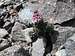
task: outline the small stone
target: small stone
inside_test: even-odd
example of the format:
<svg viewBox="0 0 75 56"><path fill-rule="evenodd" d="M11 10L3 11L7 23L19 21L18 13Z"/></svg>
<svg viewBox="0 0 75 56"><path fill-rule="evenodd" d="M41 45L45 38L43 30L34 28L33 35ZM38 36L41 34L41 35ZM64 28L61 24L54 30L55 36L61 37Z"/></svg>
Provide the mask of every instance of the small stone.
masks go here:
<svg viewBox="0 0 75 56"><path fill-rule="evenodd" d="M4 29L0 29L0 36L1 38L6 36L7 34L8 36L8 32Z"/></svg>
<svg viewBox="0 0 75 56"><path fill-rule="evenodd" d="M17 15L17 11L15 9L11 9L9 13L10 15L15 16Z"/></svg>
<svg viewBox="0 0 75 56"><path fill-rule="evenodd" d="M25 25L18 22L15 22L15 23L12 29L12 32L19 31L23 29L23 28L27 28L26 27Z"/></svg>
<svg viewBox="0 0 75 56"><path fill-rule="evenodd" d="M57 51L55 55L58 56L67 56L66 51L67 50L63 49L58 51Z"/></svg>
<svg viewBox="0 0 75 56"><path fill-rule="evenodd" d="M14 9L19 12L22 8L23 10L23 8L22 4L16 4L15 6L14 4Z"/></svg>
<svg viewBox="0 0 75 56"><path fill-rule="evenodd" d="M11 46L9 42L7 42L9 41L5 39L3 40L2 41L0 45L0 51L4 50L4 49L9 47L10 46Z"/></svg>
<svg viewBox="0 0 75 56"><path fill-rule="evenodd" d="M2 2L0 2L0 6L1 6L5 3Z"/></svg>
<svg viewBox="0 0 75 56"><path fill-rule="evenodd" d="M10 22L6 22L3 27L5 28L8 27L11 23Z"/></svg>
<svg viewBox="0 0 75 56"><path fill-rule="evenodd" d="M30 34L31 33L35 32L33 31L33 27L31 28L26 28L26 29L21 31L21 33L22 33L24 37L27 42L27 43L31 43L32 42Z"/></svg>

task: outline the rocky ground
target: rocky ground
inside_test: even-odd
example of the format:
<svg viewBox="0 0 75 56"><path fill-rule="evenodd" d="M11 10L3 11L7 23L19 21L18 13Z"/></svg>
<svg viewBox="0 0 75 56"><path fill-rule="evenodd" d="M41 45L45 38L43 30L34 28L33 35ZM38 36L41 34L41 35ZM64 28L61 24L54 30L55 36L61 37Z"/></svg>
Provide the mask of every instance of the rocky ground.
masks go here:
<svg viewBox="0 0 75 56"><path fill-rule="evenodd" d="M58 37L56 38L58 39L52 38L53 44L53 48L52 53L51 51L52 56L75 56L75 22L74 24L75 20L75 0L0 0L0 56L31 56L31 52L32 52L32 56L43 56L44 50L42 39L38 39L37 42L33 43L33 47L32 48L30 44L27 44L31 42L31 40L29 34L30 31L33 32L33 28L27 28L29 27L29 23L32 23L32 19L33 11L37 10L37 9L42 13L44 21L45 21L54 25L54 30L58 31L59 33ZM53 35L56 36L58 35Z"/></svg>

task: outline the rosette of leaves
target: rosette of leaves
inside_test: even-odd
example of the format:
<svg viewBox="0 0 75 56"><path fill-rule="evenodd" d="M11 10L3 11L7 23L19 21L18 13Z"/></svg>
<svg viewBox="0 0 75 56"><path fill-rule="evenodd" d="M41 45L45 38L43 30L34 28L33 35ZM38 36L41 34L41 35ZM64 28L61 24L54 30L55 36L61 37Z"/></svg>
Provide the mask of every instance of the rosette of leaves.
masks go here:
<svg viewBox="0 0 75 56"><path fill-rule="evenodd" d="M48 24L48 23L43 21L42 19L41 21L40 21L36 23L35 24L35 28L39 29L38 30L38 34L39 36L43 36L43 37L48 39L48 41L52 41L52 43L55 43L57 39L57 36L60 34L58 32L54 30L54 26L52 24ZM37 31L36 30L36 32L37 32Z"/></svg>
<svg viewBox="0 0 75 56"><path fill-rule="evenodd" d="M54 32L54 28L52 24L48 25L48 23L43 21L44 20L39 21L41 22L35 23L35 27L39 30L39 34L40 34L44 35L46 32L50 33Z"/></svg>

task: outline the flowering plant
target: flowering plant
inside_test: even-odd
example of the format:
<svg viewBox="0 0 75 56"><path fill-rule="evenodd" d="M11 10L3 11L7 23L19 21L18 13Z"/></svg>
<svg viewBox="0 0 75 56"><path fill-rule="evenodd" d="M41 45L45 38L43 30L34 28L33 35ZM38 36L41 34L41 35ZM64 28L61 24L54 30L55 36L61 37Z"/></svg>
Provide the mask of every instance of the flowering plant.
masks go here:
<svg viewBox="0 0 75 56"><path fill-rule="evenodd" d="M37 9L33 14L32 19L33 23L39 22L39 21L43 19L42 15Z"/></svg>

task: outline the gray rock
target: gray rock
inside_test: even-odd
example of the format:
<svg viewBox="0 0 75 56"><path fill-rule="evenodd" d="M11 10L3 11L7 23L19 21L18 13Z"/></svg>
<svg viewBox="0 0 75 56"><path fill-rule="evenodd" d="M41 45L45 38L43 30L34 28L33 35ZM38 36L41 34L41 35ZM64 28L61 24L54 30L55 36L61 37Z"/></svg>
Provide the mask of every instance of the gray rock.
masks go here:
<svg viewBox="0 0 75 56"><path fill-rule="evenodd" d="M21 47L17 45L10 47L0 52L0 56L14 56L15 51L16 51Z"/></svg>
<svg viewBox="0 0 75 56"><path fill-rule="evenodd" d="M70 3L74 3L74 0L61 0L61 2Z"/></svg>
<svg viewBox="0 0 75 56"><path fill-rule="evenodd" d="M2 6L4 3L5 2L0 2L0 6Z"/></svg>
<svg viewBox="0 0 75 56"><path fill-rule="evenodd" d="M73 18L75 14L75 7L73 3L67 3L61 2L57 2L56 7L56 14L55 12L56 18L55 17L56 23L60 23L59 24L65 21L69 20Z"/></svg>
<svg viewBox="0 0 75 56"><path fill-rule="evenodd" d="M21 32L23 35L25 39L28 43L32 42L30 33L33 33L34 32L33 27L31 28L26 28L26 29L21 31Z"/></svg>
<svg viewBox="0 0 75 56"><path fill-rule="evenodd" d="M23 10L19 12L20 21L27 24L28 23L32 23L32 19L33 11L32 13L31 8L27 7L29 8L24 8Z"/></svg>
<svg viewBox="0 0 75 56"><path fill-rule="evenodd" d="M25 25L18 22L15 22L15 23L12 29L12 33L17 32L15 31L19 31L27 27Z"/></svg>
<svg viewBox="0 0 75 56"><path fill-rule="evenodd" d="M35 42L33 43L32 50L32 56L43 56L45 48L44 47L44 43L42 38L40 38Z"/></svg>
<svg viewBox="0 0 75 56"><path fill-rule="evenodd" d="M0 51L1 51L11 46L10 42L6 39L5 39L1 41L0 46Z"/></svg>
<svg viewBox="0 0 75 56"><path fill-rule="evenodd" d="M25 30L21 30L14 32L13 32L12 36L13 40L22 41L26 41L27 43L32 42L29 34L31 32L33 32L33 28L26 28Z"/></svg>
<svg viewBox="0 0 75 56"><path fill-rule="evenodd" d="M8 17L10 18L6 18L4 19L5 23L3 26L3 28L4 28L9 32L7 33L11 33L12 29L14 25L17 20L17 18L13 17Z"/></svg>
<svg viewBox="0 0 75 56"><path fill-rule="evenodd" d="M15 22L14 26L12 28L11 34L13 39L16 40L17 38L24 37L21 32L21 29L22 31L25 27L26 29L26 26L18 22ZM18 38L18 40L19 40L19 39Z"/></svg>
<svg viewBox="0 0 75 56"><path fill-rule="evenodd" d="M29 54L29 50L25 50L23 47L21 48L14 53L14 56L32 56Z"/></svg>
<svg viewBox="0 0 75 56"><path fill-rule="evenodd" d="M58 56L67 56L66 51L67 50L63 49L58 51L57 51L55 55Z"/></svg>
<svg viewBox="0 0 75 56"><path fill-rule="evenodd" d="M43 5L45 6L42 7L43 11L43 16L45 19L45 21L49 21L52 22L49 20L51 17L55 17L53 11L54 13L54 11L56 8L56 1L58 0L46 0L44 4Z"/></svg>
<svg viewBox="0 0 75 56"><path fill-rule="evenodd" d="M13 6L15 10L16 9L18 12L22 9L23 9L23 8L22 4L17 4Z"/></svg>
<svg viewBox="0 0 75 56"><path fill-rule="evenodd" d="M30 56L30 52L29 54L30 47L25 45L27 44L24 42L17 42L15 43L14 44L14 45L7 48L2 51L0 51L0 56Z"/></svg>
<svg viewBox="0 0 75 56"><path fill-rule="evenodd" d="M58 56L58 55L61 56L61 55L64 56L75 56L75 34L73 34L68 40L67 38L66 44L65 42L63 46L62 44L62 48L61 46L58 51L57 51L55 55ZM64 50L63 48L64 46Z"/></svg>
<svg viewBox="0 0 75 56"><path fill-rule="evenodd" d="M8 2L12 0L10 0L0 0L0 2Z"/></svg>
<svg viewBox="0 0 75 56"><path fill-rule="evenodd" d="M15 0L15 2L23 2L23 0Z"/></svg>
<svg viewBox="0 0 75 56"><path fill-rule="evenodd" d="M65 48L67 52L67 56L74 56L75 54L75 34L69 38L64 45Z"/></svg>
<svg viewBox="0 0 75 56"><path fill-rule="evenodd" d="M58 35L57 40L55 44L54 43L55 46L53 47L57 47L57 48L64 44L67 40L69 38L75 33L75 28L69 27L62 27L60 26L56 29L55 30L59 32L59 37Z"/></svg>
<svg viewBox="0 0 75 56"><path fill-rule="evenodd" d="M12 15L9 19L11 23L17 22L19 17L15 15L13 18Z"/></svg>
<svg viewBox="0 0 75 56"><path fill-rule="evenodd" d="M6 22L3 27L5 27L9 25L10 23L11 22Z"/></svg>
<svg viewBox="0 0 75 56"><path fill-rule="evenodd" d="M0 38L4 37L9 34L8 33L8 32L4 29L0 29Z"/></svg>
<svg viewBox="0 0 75 56"><path fill-rule="evenodd" d="M74 3L69 2L67 3L55 0L50 0L52 1L48 0L50 1L44 3L43 6L44 7L40 7L44 10L42 10L43 12L43 17L46 19L44 20L49 22L50 23L54 23L52 24L59 23L60 24L65 21L69 20L73 18L75 14L75 8Z"/></svg>
<svg viewBox="0 0 75 56"><path fill-rule="evenodd" d="M8 22L8 21L3 25L3 29L4 28L7 30L10 28L11 22Z"/></svg>

